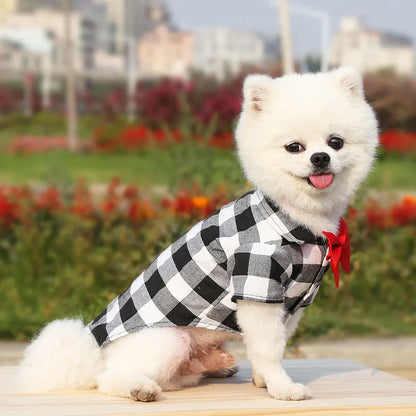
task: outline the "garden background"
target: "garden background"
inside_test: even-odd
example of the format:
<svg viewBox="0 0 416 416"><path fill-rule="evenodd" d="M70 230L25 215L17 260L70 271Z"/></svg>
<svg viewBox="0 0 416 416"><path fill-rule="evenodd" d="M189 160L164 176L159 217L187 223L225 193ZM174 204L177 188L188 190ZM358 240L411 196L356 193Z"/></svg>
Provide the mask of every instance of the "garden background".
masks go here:
<svg viewBox="0 0 416 416"><path fill-rule="evenodd" d="M37 88L33 88L31 100L33 115L25 117L18 112L22 91L16 86L2 85L0 91L0 273L0 338L27 340L49 320L67 316L81 316L87 321L93 318L116 296L167 246L197 221L251 188L243 176L234 150L233 127L240 108L242 75L220 82L198 76L187 82L169 79L137 84L135 95L137 113L135 122L127 122L124 116L126 101L122 88L91 90L77 97L81 112L79 123L80 151L70 152L65 136L66 121L59 104L63 97L55 96L50 111L42 111ZM341 274L341 286L337 291L330 271L326 277L313 308L308 308L297 335L303 338L319 336L416 335L416 226L416 88L411 82L387 73L365 77L365 91L380 120L381 143L375 167L346 214L352 240L352 274Z"/></svg>

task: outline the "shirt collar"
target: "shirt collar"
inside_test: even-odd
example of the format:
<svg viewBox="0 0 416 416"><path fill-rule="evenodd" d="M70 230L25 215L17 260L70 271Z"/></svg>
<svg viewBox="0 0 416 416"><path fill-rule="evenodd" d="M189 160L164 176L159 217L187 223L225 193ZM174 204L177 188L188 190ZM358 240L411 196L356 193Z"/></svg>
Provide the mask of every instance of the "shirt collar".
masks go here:
<svg viewBox="0 0 416 416"><path fill-rule="evenodd" d="M282 211L280 207L273 202L270 198L265 196L258 188L255 192L260 201L261 205L266 212L268 217L281 236L288 241L300 244L309 243L321 245L326 245L326 239L322 237L317 237L305 227L298 224L286 214Z"/></svg>

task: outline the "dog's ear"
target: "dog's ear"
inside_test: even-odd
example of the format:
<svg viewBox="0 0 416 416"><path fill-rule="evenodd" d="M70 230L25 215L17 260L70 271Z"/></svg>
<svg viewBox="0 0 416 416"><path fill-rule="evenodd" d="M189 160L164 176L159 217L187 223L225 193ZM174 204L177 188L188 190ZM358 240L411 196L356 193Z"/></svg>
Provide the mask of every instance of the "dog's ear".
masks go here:
<svg viewBox="0 0 416 416"><path fill-rule="evenodd" d="M244 102L244 106L249 109L255 112L259 112L263 111L264 107L268 100L270 95L271 84L273 81L273 79L267 75L255 74L254 75L250 75L245 79L243 87Z"/></svg>
<svg viewBox="0 0 416 416"><path fill-rule="evenodd" d="M333 71L333 75L338 85L353 96L363 98L364 94L363 81L361 73L353 67L343 66Z"/></svg>

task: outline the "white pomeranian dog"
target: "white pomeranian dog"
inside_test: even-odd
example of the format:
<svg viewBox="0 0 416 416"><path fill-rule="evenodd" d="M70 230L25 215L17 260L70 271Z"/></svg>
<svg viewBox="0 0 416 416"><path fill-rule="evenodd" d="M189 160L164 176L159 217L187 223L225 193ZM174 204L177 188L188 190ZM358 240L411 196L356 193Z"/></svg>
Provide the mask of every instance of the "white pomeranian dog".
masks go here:
<svg viewBox="0 0 416 416"><path fill-rule="evenodd" d="M28 347L20 367L19 385L23 390L35 392L53 390L98 388L101 393L144 401L157 400L163 391L195 385L204 377L227 377L237 372L233 358L223 347L226 340L243 337L252 367L254 385L266 388L273 398L284 400L302 400L311 396L308 388L291 380L281 365L286 343L296 327L305 307L312 303L328 265L328 241L323 232L337 234L342 223L341 217L354 193L370 170L378 142L377 122L374 114L364 97L362 77L354 68L344 67L327 73L290 75L275 79L262 75L250 75L245 79L243 105L236 132L238 154L248 180L254 184L255 190L230 203L199 223L169 247L118 297L93 321L87 325L79 319L57 320L46 326Z"/></svg>

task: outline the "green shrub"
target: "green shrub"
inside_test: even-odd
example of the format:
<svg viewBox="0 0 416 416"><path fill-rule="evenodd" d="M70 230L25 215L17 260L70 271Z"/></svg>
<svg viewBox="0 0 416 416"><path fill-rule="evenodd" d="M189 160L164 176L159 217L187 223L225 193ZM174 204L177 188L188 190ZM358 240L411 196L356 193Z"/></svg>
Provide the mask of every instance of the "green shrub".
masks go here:
<svg viewBox="0 0 416 416"><path fill-rule="evenodd" d="M63 212L58 215L38 214L32 223L21 224L11 228L3 228L0 238L0 337L19 339L28 339L47 322L56 318L68 316L81 316L87 321L93 318L116 296L121 293L140 272L167 246L188 229L195 220L188 217L178 218L165 213L163 217L147 219L136 225L115 216L91 217L87 219ZM363 217L350 222L352 242L352 275L341 274L341 288L336 290L330 270L326 275L315 303L308 308L299 330L297 337L307 337L321 335L339 336L347 334L359 335L378 334L416 334L416 286L413 281L416 274L416 242L414 225L410 225L383 231L368 227Z"/></svg>

